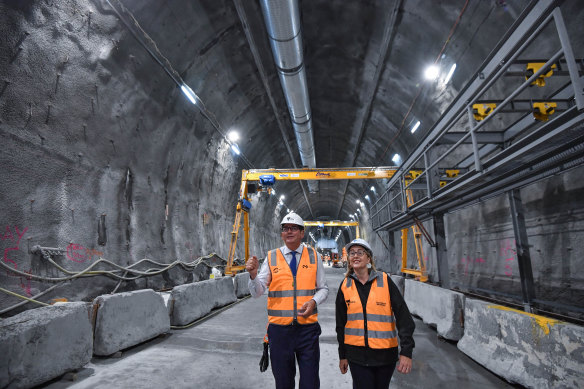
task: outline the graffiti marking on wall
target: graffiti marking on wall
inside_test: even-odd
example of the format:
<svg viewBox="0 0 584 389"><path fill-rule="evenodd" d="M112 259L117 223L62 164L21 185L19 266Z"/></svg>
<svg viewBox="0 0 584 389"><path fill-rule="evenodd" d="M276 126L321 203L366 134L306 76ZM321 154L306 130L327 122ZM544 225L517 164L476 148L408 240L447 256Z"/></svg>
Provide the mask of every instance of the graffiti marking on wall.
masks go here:
<svg viewBox="0 0 584 389"><path fill-rule="evenodd" d="M515 240L506 239L501 242L501 254L505 260L504 273L505 275L510 277L513 275L512 270L512 263L515 259L516 248L515 250L516 243Z"/></svg>
<svg viewBox="0 0 584 389"><path fill-rule="evenodd" d="M4 252L3 259L4 263L9 264L16 270L18 270L18 266L16 262L8 256L11 251L19 251L20 247L19 246L22 238L28 229L26 226L21 232L18 227L19 226L14 226L14 234L10 226L6 226L4 234L0 234L0 240L5 241L10 240L9 245L12 244L12 247L5 247ZM31 297L31 277L27 276L23 281L23 277L18 274L7 271L7 276L19 277L20 281L20 285L27 295ZM26 272L30 274L31 270L30 269Z"/></svg>
<svg viewBox="0 0 584 389"><path fill-rule="evenodd" d="M85 248L83 245L72 243L67 246L66 253L67 257L71 260L75 262L82 263L88 260L91 260L93 256L103 256L103 252L98 251L94 249Z"/></svg>
<svg viewBox="0 0 584 389"><path fill-rule="evenodd" d="M461 257L461 262L463 265L464 271L464 275L468 275L468 268L469 264L476 263L485 263L485 259L481 258L477 258L463 257L462 259Z"/></svg>

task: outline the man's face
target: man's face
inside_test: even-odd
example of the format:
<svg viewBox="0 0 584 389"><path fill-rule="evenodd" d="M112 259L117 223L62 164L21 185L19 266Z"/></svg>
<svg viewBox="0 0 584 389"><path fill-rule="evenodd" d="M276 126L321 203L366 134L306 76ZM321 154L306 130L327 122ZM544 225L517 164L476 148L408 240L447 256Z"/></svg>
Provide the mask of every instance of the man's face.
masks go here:
<svg viewBox="0 0 584 389"><path fill-rule="evenodd" d="M282 224L282 229L281 236L285 244L288 248L292 250L297 248L300 244L304 236L304 230L299 226L295 224Z"/></svg>

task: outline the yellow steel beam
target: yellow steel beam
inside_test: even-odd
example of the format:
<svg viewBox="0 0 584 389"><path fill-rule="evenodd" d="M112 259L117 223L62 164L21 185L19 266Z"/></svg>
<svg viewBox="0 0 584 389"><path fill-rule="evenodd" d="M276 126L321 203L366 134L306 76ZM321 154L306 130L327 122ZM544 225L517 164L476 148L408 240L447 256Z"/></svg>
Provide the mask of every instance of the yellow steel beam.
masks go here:
<svg viewBox="0 0 584 389"><path fill-rule="evenodd" d="M259 181L260 175L273 175L276 180L317 180L374 179L391 178L397 170L397 167L362 167L364 168L338 169L333 168L329 169L255 169L242 171L242 180L251 181Z"/></svg>
<svg viewBox="0 0 584 389"><path fill-rule="evenodd" d="M304 225L307 226L359 226L359 222L357 221L304 221Z"/></svg>

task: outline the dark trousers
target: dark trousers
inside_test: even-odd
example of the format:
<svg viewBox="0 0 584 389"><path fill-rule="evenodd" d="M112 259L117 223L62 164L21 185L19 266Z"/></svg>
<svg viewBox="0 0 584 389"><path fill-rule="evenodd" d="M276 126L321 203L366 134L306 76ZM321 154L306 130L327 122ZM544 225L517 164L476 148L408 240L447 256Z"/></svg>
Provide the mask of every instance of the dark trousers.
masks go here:
<svg viewBox="0 0 584 389"><path fill-rule="evenodd" d="M390 381L396 365L396 363L380 366L364 366L349 361L349 366L353 381L353 389L385 389L389 388Z"/></svg>
<svg viewBox="0 0 584 389"><path fill-rule="evenodd" d="M296 365L297 360L300 373L299 389L317 389L320 387L319 374L319 362L320 358L319 337L321 330L319 323L305 325L293 325L285 326L270 324L268 327L268 334L270 353L270 358L272 370L275 379L276 389L294 389L295 385Z"/></svg>

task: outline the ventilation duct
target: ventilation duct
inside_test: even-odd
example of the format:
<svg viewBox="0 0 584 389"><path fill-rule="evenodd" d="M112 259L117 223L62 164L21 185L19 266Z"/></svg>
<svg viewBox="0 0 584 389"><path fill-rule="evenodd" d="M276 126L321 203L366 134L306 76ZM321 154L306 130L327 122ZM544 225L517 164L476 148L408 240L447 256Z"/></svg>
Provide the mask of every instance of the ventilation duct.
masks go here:
<svg viewBox="0 0 584 389"><path fill-rule="evenodd" d="M311 115L305 69L303 61L301 31L299 9L297 0L261 0L260 2L275 62L295 133L302 165L311 169L316 167ZM308 181L309 192L318 192L318 181Z"/></svg>

